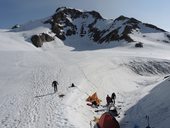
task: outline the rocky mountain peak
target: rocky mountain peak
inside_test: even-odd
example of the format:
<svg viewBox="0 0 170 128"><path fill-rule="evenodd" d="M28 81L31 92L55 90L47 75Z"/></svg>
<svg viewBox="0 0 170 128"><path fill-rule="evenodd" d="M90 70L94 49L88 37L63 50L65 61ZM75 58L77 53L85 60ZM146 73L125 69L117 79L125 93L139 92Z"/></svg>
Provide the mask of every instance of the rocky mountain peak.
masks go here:
<svg viewBox="0 0 170 128"><path fill-rule="evenodd" d="M137 20L138 19L133 18L129 18L127 22L125 23L130 24L138 24L142 22Z"/></svg>
<svg viewBox="0 0 170 128"><path fill-rule="evenodd" d="M117 21L122 21L129 20L129 18L122 15L120 16L114 20L114 22Z"/></svg>
<svg viewBox="0 0 170 128"><path fill-rule="evenodd" d="M98 19L102 19L104 18L100 15L101 14L96 11L87 11L89 12L85 12L90 14L94 17L92 18Z"/></svg>
<svg viewBox="0 0 170 128"><path fill-rule="evenodd" d="M99 15L101 14L95 11L84 11L75 9L73 8L61 7L57 9L55 14L57 15L70 16L72 19L81 18L79 17L83 18L87 18L88 16L88 14L92 16L94 18L99 19L103 19L101 15Z"/></svg>
<svg viewBox="0 0 170 128"><path fill-rule="evenodd" d="M99 13L95 11L84 11L75 9L73 8L61 7L57 9L55 13L51 18L44 22L45 23L50 23L52 32L56 34L56 36L62 40L66 40L68 38L66 37L74 38L75 34L77 39L78 35L81 38L85 37L88 39L92 40L97 43L102 43L116 41L123 40L127 40L125 41L130 42L134 41L130 38L129 34L130 34L135 31L143 33L158 32L163 32L165 31L153 25L149 24L142 23L142 22L134 18L130 18L122 15L115 19L116 20L112 20L104 19ZM113 22L108 22L108 21L112 21Z"/></svg>
<svg viewBox="0 0 170 128"><path fill-rule="evenodd" d="M58 16L66 17L69 16L73 19L79 18L82 14L83 12L79 10L70 8L62 7L61 7L57 9L55 14L53 15Z"/></svg>

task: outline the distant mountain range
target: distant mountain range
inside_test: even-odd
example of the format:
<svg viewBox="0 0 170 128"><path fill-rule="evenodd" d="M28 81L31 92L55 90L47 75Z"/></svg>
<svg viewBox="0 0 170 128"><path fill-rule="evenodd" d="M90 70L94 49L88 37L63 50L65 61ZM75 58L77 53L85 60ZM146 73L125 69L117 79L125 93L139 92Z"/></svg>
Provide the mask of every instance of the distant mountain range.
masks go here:
<svg viewBox="0 0 170 128"><path fill-rule="evenodd" d="M94 11L83 11L75 9L63 7L61 7L56 10L55 14L54 14L50 17L44 20L43 19L43 24L50 24L50 28L51 30L55 35L55 36L64 41L65 39L66 41L69 36L69 39L76 38L86 38L91 40L99 44L104 43L108 43L114 41L120 41L124 40L128 42L132 42L134 41L129 35L129 34L136 33L151 33L166 32L166 31L151 24L143 23L140 21L134 18L130 18L123 16L121 16L115 19L116 20L110 19L104 19L98 12ZM34 44L38 47L42 46L42 43L38 44L36 43L54 40L52 38L43 36L34 35L31 39ZM165 40L168 44L170 40ZM169 39L170 37L168 34L167 37Z"/></svg>
<svg viewBox="0 0 170 128"><path fill-rule="evenodd" d="M143 23L133 18L129 18L124 16L121 16L113 20L104 19L98 12L94 11L87 11L85 12L74 9L66 8L67 7L63 7L57 9L55 14L48 20L44 23L50 23L53 32L57 34L55 35L64 41L67 37L74 35L79 35L80 37L87 36L94 41L100 43L113 41L118 40L123 40L123 39L129 42L133 40L127 35L135 31L137 31L145 33L152 32L165 32L164 30L150 24Z"/></svg>

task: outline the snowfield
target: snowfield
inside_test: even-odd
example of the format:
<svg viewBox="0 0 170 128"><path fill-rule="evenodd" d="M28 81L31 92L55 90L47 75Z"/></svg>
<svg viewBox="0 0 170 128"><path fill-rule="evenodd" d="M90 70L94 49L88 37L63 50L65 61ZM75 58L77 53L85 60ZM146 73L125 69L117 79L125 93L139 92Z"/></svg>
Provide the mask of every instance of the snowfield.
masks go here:
<svg viewBox="0 0 170 128"><path fill-rule="evenodd" d="M0 128L90 128L90 121L94 119L94 116L99 117L104 112L94 112L95 108L86 105L86 98L95 92L102 101L102 105L106 104L105 98L108 93L110 96L113 91L117 94L116 105L119 109L120 115L116 119L119 121L121 128L142 128L147 126L146 116L150 116L150 126L156 128L169 128L170 114L170 78L168 77L164 79L164 77L170 74L170 44L159 41L156 39L163 38L161 33L154 36L154 33L145 33L146 37L144 39L142 35L135 33L130 36L137 42L125 44L123 41L121 46L116 47L111 44L106 44L99 46L95 44L91 45L87 42L80 42L84 45L79 44L80 40L76 40L72 46L72 42L66 46L63 42L56 37L55 41L44 44L42 48L35 48L26 38L32 33L37 33L40 31L49 31L48 27L39 27L35 29L27 31L11 32L7 30L0 30L0 104ZM57 93L52 93L54 92L51 84L53 80L57 80L59 84ZM144 43L144 48L135 48L135 43L140 42ZM71 83L75 83L76 87L70 89ZM69 39L65 42L69 43Z"/></svg>

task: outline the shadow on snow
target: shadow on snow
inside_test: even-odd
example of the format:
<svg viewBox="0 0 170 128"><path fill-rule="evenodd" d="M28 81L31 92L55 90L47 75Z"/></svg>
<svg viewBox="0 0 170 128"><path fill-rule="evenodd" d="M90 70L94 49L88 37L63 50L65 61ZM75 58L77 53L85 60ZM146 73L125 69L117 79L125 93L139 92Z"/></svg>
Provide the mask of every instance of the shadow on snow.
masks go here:
<svg viewBox="0 0 170 128"><path fill-rule="evenodd" d="M54 91L53 93L49 93L42 95L35 96L34 98L38 98L47 96L55 94Z"/></svg>

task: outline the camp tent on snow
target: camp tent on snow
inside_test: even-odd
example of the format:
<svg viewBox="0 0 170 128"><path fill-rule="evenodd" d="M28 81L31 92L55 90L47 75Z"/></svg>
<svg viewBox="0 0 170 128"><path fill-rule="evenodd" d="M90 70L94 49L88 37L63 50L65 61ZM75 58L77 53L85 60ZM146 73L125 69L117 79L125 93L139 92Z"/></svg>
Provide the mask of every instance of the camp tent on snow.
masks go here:
<svg viewBox="0 0 170 128"><path fill-rule="evenodd" d="M97 128L120 128L118 121L117 121L113 115L108 112L106 112L102 114L97 124Z"/></svg>
<svg viewBox="0 0 170 128"><path fill-rule="evenodd" d="M95 93L87 98L86 101L91 102L93 104L100 105L101 100L99 99L96 92Z"/></svg>

